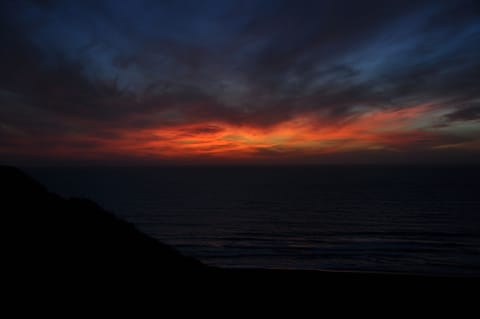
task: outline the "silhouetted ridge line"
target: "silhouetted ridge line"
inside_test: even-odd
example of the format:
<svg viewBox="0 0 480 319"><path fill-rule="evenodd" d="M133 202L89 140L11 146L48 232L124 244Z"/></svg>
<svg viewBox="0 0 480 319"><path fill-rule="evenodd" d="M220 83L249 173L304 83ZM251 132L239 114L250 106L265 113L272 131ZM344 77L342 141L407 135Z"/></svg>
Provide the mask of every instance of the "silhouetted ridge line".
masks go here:
<svg viewBox="0 0 480 319"><path fill-rule="evenodd" d="M8 225L12 240L9 246L12 259L22 266L28 265L35 271L42 271L57 275L61 272L79 270L85 273L97 275L127 274L164 276L169 279L173 275L181 275L194 273L207 269L204 265L194 259L183 256L170 247L138 231L133 224L119 219L90 200L77 198L65 199L48 191L40 184L16 168L8 167L0 167L1 184L0 189L3 199L3 213L4 225Z"/></svg>

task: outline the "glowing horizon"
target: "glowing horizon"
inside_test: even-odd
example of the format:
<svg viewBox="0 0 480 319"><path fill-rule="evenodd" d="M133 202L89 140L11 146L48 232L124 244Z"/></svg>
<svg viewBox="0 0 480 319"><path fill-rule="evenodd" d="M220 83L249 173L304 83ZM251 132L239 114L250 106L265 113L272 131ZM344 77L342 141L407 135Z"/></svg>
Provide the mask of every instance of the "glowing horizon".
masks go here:
<svg viewBox="0 0 480 319"><path fill-rule="evenodd" d="M415 144L421 143L431 149L438 149L456 147L462 148L462 144L444 144L442 137L444 127L437 128L435 120L438 113L448 113L448 110L437 109L431 103L398 109L362 111L336 122L314 114L303 114L282 122L266 126L256 126L249 124L234 124L226 122L215 121L170 125L154 128L122 130L124 129L109 130L107 136L67 135L62 137L66 141L60 141L49 152L59 158L71 156L87 159L100 159L112 157L121 157L127 154L132 158L142 159L177 160L194 159L205 160L209 159L242 162L261 160L283 160L294 162L305 157L332 154L350 153L358 151L367 152L387 151L393 153L409 152ZM82 143L85 147L78 148Z"/></svg>

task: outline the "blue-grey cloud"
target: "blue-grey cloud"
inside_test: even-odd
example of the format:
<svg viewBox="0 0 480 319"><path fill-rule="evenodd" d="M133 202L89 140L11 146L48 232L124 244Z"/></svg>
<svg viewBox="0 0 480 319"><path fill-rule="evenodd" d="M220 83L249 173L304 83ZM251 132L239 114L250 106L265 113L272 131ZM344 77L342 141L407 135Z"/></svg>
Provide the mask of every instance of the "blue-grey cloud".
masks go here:
<svg viewBox="0 0 480 319"><path fill-rule="evenodd" d="M0 55L0 120L5 143L12 134L51 134L72 131L106 134L105 127L139 128L212 121L263 126L273 125L307 112L340 123L367 110L399 109L425 103L431 103L451 111L438 116L443 127L453 122L478 120L480 65L480 11L477 1L348 1L80 1L23 1L1 3L0 40L2 44Z"/></svg>

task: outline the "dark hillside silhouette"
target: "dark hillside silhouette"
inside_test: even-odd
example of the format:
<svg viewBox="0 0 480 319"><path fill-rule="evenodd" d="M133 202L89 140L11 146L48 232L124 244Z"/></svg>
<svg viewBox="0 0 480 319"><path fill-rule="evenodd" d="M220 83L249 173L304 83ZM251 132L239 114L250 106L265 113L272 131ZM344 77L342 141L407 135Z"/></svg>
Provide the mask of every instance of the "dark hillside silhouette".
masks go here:
<svg viewBox="0 0 480 319"><path fill-rule="evenodd" d="M116 277L138 279L152 275L164 279L173 280L203 271L207 268L196 260L181 255L171 248L140 232L131 224L117 218L88 199L64 199L57 195L49 192L41 185L19 170L11 167L0 167L1 185L3 227L9 238L7 245L9 260L14 271L25 267L24 274L61 280L67 276L74 278L99 278L104 279Z"/></svg>

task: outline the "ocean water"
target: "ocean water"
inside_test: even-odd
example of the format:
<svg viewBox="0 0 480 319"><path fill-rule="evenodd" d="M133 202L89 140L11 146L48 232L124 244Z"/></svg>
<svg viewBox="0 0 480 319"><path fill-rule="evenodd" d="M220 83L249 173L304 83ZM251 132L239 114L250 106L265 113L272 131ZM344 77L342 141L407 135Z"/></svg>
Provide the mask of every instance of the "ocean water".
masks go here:
<svg viewBox="0 0 480 319"><path fill-rule="evenodd" d="M145 232L208 264L229 267L249 267L372 271L463 276L480 276L480 166L312 166L308 167L213 167L43 168L26 168L28 172L53 191L68 197L86 197L95 201L111 212L135 224Z"/></svg>

